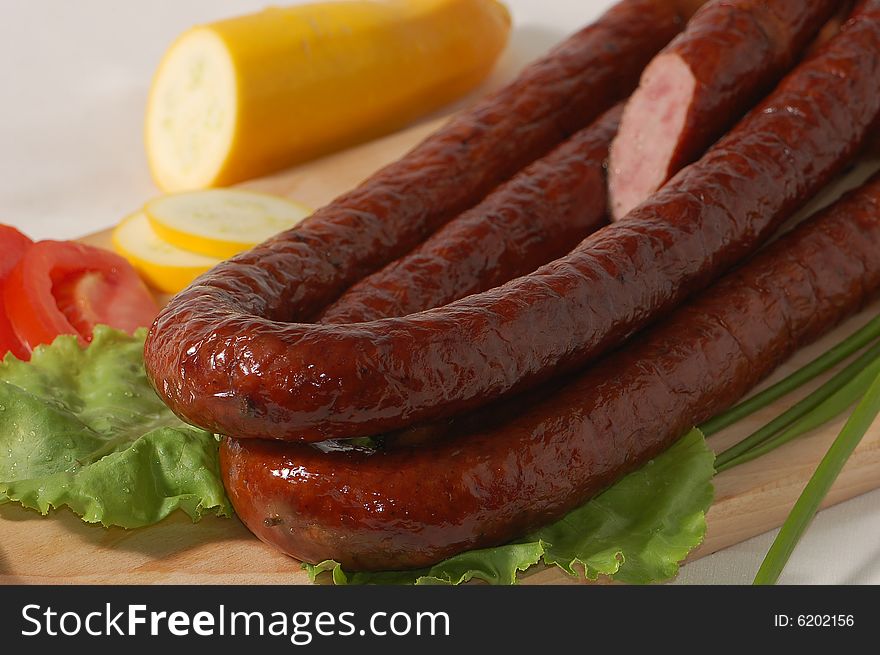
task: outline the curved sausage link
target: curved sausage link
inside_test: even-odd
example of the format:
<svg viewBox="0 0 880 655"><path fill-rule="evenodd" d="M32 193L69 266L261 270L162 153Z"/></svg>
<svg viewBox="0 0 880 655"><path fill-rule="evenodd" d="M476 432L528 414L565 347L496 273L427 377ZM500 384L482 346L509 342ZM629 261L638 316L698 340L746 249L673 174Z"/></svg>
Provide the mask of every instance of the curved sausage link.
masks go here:
<svg viewBox="0 0 880 655"><path fill-rule="evenodd" d="M855 155L880 112L880 0L866 0L838 37L800 66L705 157L682 172L632 215L594 233L569 255L489 292L473 295L440 308L404 317L347 325L315 325L282 322L301 309L311 287L322 289L357 266L349 262L330 265L339 244L326 213L214 269L172 300L151 329L145 352L148 375L171 408L186 420L218 433L246 437L312 441L374 434L465 411L583 365L665 313L759 247L785 218L812 196ZM311 269L296 252L326 252L325 271ZM375 228L384 210L358 213ZM385 199L419 204L421 200L390 196ZM448 167L435 169L436 175L454 175ZM377 231L364 227L367 243Z"/></svg>
<svg viewBox="0 0 880 655"><path fill-rule="evenodd" d="M612 145L609 167L609 191L614 218L621 218L646 199L682 168L694 161L768 91L791 68L838 6L841 0L712 0L698 11L685 30L646 67L639 86L626 107L619 134Z"/></svg>
<svg viewBox="0 0 880 655"><path fill-rule="evenodd" d="M225 413L267 417L267 411L283 421L256 393L218 388L195 381L195 370L207 364L233 385L234 369L252 378L256 386L266 367L242 352L245 362L228 352L206 359L201 358L223 338L219 329L210 341L179 339L181 329L191 335L206 323L199 318L203 301L224 314L225 327L241 337L248 330L255 336L275 321L308 320L357 280L408 251L447 220L480 201L493 187L582 127L632 91L645 64L680 31L692 3L672 3L665 0L624 0L529 67L511 84L460 115L396 163L391 164L293 230L219 267L175 299L155 322L145 352L148 370L158 391L178 413L202 423L186 406L204 401L226 405ZM248 306L233 309L225 299L249 297Z"/></svg>
<svg viewBox="0 0 880 655"><path fill-rule="evenodd" d="M610 143L618 127L622 105L618 105L547 155L533 163L494 191L482 202L448 223L418 248L357 283L320 315L319 322L330 324L354 323L405 315L441 306L463 297L499 286L567 253L585 237L606 223L607 200L605 166Z"/></svg>
<svg viewBox="0 0 880 655"><path fill-rule="evenodd" d="M862 306L880 287L880 181L879 177L777 243L627 347L497 427L415 447L368 453L356 450L323 452L308 444L226 439L221 446L221 472L237 514L260 539L303 561L335 559L351 570L393 570L428 566L461 551L501 544L557 519L665 449L689 429L733 403L795 351Z"/></svg>

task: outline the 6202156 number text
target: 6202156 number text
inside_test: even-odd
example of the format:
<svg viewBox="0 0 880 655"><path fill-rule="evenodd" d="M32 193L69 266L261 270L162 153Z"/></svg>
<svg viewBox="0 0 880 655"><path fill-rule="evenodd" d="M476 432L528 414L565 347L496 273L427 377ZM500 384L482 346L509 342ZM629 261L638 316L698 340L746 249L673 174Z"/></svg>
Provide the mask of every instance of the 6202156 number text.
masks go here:
<svg viewBox="0 0 880 655"><path fill-rule="evenodd" d="M855 624L854 615L850 614L800 614L795 617L784 614L775 614L773 622L774 627L789 627L793 626L802 627L853 627Z"/></svg>

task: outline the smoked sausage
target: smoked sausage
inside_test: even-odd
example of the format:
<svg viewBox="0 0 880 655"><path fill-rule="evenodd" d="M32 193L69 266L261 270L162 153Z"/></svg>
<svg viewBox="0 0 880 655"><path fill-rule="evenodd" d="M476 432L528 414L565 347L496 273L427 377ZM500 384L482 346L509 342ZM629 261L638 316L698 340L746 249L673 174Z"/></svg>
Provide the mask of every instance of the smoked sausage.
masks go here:
<svg viewBox="0 0 880 655"><path fill-rule="evenodd" d="M660 324L537 403L511 406L524 408L495 427L414 447L372 451L353 448L323 452L315 445L251 439L225 439L220 448L223 480L238 515L260 539L299 559L313 563L333 558L351 570L394 570L425 567L465 550L499 545L557 519L668 447L688 430L731 405L794 352L864 305L880 287L880 174L863 187L779 241Z"/></svg>
<svg viewBox="0 0 880 655"><path fill-rule="evenodd" d="M607 200L605 166L609 146L618 126L622 107L618 105L543 158L536 161L494 191L482 202L448 223L418 248L357 283L320 315L319 322L331 324L353 323L404 315L444 305L463 297L499 286L567 253L581 240L607 222Z"/></svg>
<svg viewBox="0 0 880 655"><path fill-rule="evenodd" d="M147 371L159 394L179 416L208 430L237 437L311 441L370 435L466 411L585 365L672 309L763 244L780 224L847 164L869 135L880 111L880 0L864 0L838 36L799 66L702 159L686 168L631 215L592 234L567 256L500 287L439 308L399 318L344 325L319 325L289 322L310 314L318 297L328 301L326 290L362 273L364 259L351 253L396 251L407 229L383 229L400 221L386 203L423 204L423 195L400 196L365 185L334 208L215 268L171 301L151 328L144 351ZM459 179L458 172L437 160L434 175Z"/></svg>
<svg viewBox="0 0 880 655"><path fill-rule="evenodd" d="M794 64L839 5L839 0L711 0L699 10L681 33L644 70L639 87L627 104L619 133L612 146L609 167L609 189L613 218L621 218L646 199L684 166L696 160L778 81Z"/></svg>

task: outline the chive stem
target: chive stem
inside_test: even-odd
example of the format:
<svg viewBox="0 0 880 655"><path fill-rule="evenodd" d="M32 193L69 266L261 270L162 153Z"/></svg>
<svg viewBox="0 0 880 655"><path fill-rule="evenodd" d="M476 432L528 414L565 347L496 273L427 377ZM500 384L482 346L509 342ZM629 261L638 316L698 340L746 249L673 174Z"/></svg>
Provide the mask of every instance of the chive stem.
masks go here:
<svg viewBox="0 0 880 655"><path fill-rule="evenodd" d="M854 411L822 460L787 518L764 560L754 580L754 585L764 585L775 584L783 570L796 546L844 466L880 412L880 375L874 380Z"/></svg>
<svg viewBox="0 0 880 655"><path fill-rule="evenodd" d="M852 335L803 367L761 392L704 423L699 429L708 437L742 419L767 406L821 374L880 337L880 316L877 316Z"/></svg>
<svg viewBox="0 0 880 655"><path fill-rule="evenodd" d="M876 360L880 357L880 343L873 346L824 384L790 408L744 439L718 455L716 461L716 470L720 471L732 466L731 462L767 441L782 430L804 417L838 392Z"/></svg>
<svg viewBox="0 0 880 655"><path fill-rule="evenodd" d="M835 393L829 397L814 409L782 431L738 456L722 458L720 464L716 459L716 471L720 472L755 459L832 420L842 414L862 397L873 382L880 374L880 358L878 358Z"/></svg>

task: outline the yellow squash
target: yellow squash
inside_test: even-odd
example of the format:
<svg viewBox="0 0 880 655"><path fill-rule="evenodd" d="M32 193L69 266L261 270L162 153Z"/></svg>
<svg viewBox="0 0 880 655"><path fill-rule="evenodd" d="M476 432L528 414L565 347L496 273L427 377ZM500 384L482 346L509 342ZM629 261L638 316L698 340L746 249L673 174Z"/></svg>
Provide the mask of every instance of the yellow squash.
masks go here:
<svg viewBox="0 0 880 655"><path fill-rule="evenodd" d="M149 285L162 292L171 294L179 292L198 276L218 264L220 260L180 249L164 241L154 232L146 215L142 212L136 212L122 221L113 232L113 242L115 250L127 259Z"/></svg>
<svg viewBox="0 0 880 655"><path fill-rule="evenodd" d="M246 250L280 232L293 227L312 213L311 209L297 202L276 196L233 189L213 189L209 190L174 193L158 197L145 204L143 211L157 236L165 242L183 250L211 257L228 258Z"/></svg>
<svg viewBox="0 0 880 655"><path fill-rule="evenodd" d="M163 189L172 191L221 186L264 174L397 129L464 94L485 78L506 43L511 21L505 6L494 0L362 0L323 3L278 8L193 28L181 36L167 52L154 79L147 110L145 136L147 154L155 180Z"/></svg>

